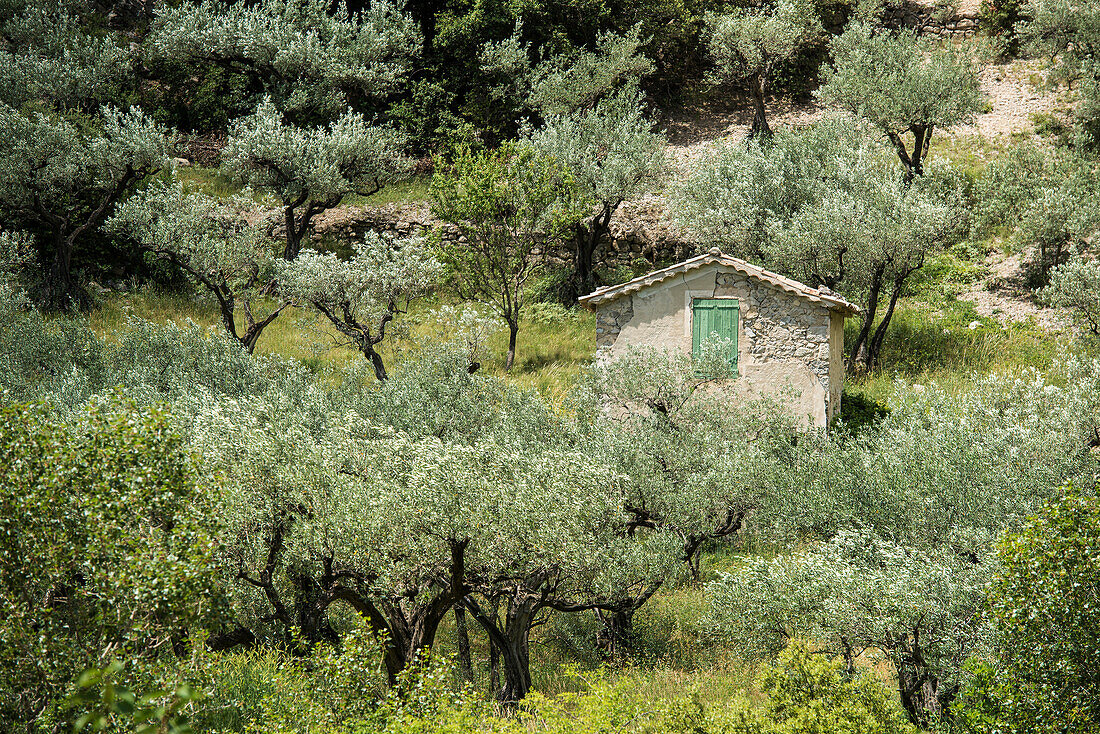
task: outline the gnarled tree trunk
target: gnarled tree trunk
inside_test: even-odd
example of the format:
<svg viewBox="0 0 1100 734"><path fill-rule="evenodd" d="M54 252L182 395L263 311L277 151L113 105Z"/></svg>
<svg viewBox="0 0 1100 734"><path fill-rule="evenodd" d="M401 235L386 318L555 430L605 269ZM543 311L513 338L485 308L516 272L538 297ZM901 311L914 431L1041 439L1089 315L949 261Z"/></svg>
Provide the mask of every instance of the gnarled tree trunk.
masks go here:
<svg viewBox="0 0 1100 734"><path fill-rule="evenodd" d="M594 270L598 264L595 260L595 252L600 242L609 235L609 225L611 217L622 202L601 202L599 211L588 220L577 222L574 226L574 268L563 300L566 305L573 305L578 298L591 292L598 286Z"/></svg>
<svg viewBox="0 0 1100 734"><path fill-rule="evenodd" d="M748 135L749 139L756 138L768 139L772 137L773 133L766 118L765 100L767 85L767 75L762 73L757 75L750 80L750 89L753 99L754 115Z"/></svg>

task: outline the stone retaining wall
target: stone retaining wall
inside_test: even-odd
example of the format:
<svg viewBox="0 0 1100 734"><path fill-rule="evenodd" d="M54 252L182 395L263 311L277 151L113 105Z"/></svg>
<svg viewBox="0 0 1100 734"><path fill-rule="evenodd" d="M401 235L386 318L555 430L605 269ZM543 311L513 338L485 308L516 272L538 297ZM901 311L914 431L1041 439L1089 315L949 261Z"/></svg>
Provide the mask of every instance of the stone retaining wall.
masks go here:
<svg viewBox="0 0 1100 734"><path fill-rule="evenodd" d="M978 32L980 24L979 18L980 10L969 10L963 11L940 8L931 5L910 0L904 0L900 3L884 10L884 22L890 28L910 28L922 35L934 35L948 38L955 37L963 38L973 36Z"/></svg>
<svg viewBox="0 0 1100 734"><path fill-rule="evenodd" d="M637 201L624 203L612 218L610 225L610 236L599 245L595 254L596 261L616 265L643 260L651 264L676 262L695 255L695 246L677 237L663 221L664 204L658 197L647 197ZM317 217L312 238L316 245L328 240L350 241L360 238L368 231L388 232L403 237L425 234L432 229L441 229L443 238L460 240L457 229L434 218L426 204L390 205L379 207L347 206L328 211ZM548 254L552 262L569 262L572 256L567 248L557 248ZM276 223L276 233L282 225Z"/></svg>

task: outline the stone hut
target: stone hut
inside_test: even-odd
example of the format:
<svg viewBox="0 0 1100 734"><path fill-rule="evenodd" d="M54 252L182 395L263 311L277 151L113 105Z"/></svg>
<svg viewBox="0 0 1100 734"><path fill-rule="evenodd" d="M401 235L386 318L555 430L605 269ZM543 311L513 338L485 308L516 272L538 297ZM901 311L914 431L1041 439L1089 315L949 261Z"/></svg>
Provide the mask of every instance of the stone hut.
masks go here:
<svg viewBox="0 0 1100 734"><path fill-rule="evenodd" d="M618 285L603 287L579 300L582 306L596 313L596 339L600 354L611 359L630 346L645 345L668 350L698 351L700 342L714 332L731 340L736 347L737 380L733 390L752 395L771 395L791 400L795 413L822 427L839 411L844 377L844 320L860 310L827 288L813 288L713 249L709 252Z"/></svg>

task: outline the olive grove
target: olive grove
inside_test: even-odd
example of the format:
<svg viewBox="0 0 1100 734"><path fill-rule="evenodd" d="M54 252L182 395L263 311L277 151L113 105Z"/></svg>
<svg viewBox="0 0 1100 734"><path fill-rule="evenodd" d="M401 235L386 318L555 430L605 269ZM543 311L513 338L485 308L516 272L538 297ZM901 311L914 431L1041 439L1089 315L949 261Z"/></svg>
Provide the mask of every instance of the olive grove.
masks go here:
<svg viewBox="0 0 1100 734"><path fill-rule="evenodd" d="M1007 58L985 72L991 46L960 26L935 36L898 3L771 0L756 3L281 0L0 0L0 649L0 730L21 734L102 731L173 734L622 732L628 734L732 734L1092 731L1097 721L1097 491L1100 409L1097 115L1100 85L1095 1L988 4L978 34L1017 33L1026 65ZM608 317L576 308L579 296L650 271L670 286L690 280L668 264L713 247L859 306L849 323L812 327L819 355L807 377L832 389L846 340L847 373L828 427L795 415L796 387L769 379L750 299L743 299L742 371L731 338L700 335L693 351L602 350ZM1020 77L1053 108L997 139L975 136ZM629 326L692 336L690 292L682 315ZM775 340L803 339L780 313Z"/></svg>
<svg viewBox="0 0 1100 734"><path fill-rule="evenodd" d="M982 381L964 400L942 390L905 397L877 430L825 454L805 454L802 475L815 477L806 489L810 521L834 528L831 541L807 551L788 553L771 560L757 559L713 582L712 634L732 636L749 653L780 649L793 636L811 634L850 663L869 650L880 650L895 668L900 697L912 723L924 726L949 717L966 675L962 664L986 650L988 631L982 620L986 582L994 568L997 536L1036 512L1064 481L1091 482L1096 466L1091 450L1098 427L1095 396L1096 364L1066 363L1066 388L1055 387L1042 377L993 376Z"/></svg>

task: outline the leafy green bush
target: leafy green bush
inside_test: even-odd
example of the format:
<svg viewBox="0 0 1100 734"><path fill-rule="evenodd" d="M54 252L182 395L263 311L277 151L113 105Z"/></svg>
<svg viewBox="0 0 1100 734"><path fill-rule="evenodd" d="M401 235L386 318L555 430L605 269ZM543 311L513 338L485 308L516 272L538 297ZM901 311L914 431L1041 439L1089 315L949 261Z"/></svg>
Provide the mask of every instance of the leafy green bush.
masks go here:
<svg viewBox="0 0 1100 734"><path fill-rule="evenodd" d="M779 656L776 663L765 668L760 678L760 687L767 697L761 710L745 717L744 731L749 734L915 734L917 730L905 720L905 714L884 686L870 672L846 673L842 662L811 653L805 645L797 641L791 643Z"/></svg>
<svg viewBox="0 0 1100 734"><path fill-rule="evenodd" d="M889 414L889 407L862 393L845 390L842 394L840 420L846 428L854 433L868 426L873 425L875 421Z"/></svg>
<svg viewBox="0 0 1100 734"><path fill-rule="evenodd" d="M130 659L132 676L139 677L186 645L188 631L217 621L220 609L214 553L218 522L209 502L209 489L200 484L181 441L169 431L165 413L109 404L89 409L73 425L55 421L39 406L11 405L0 408L0 719L17 728L55 723L60 715L57 707L79 670L107 665L114 658Z"/></svg>
<svg viewBox="0 0 1100 734"><path fill-rule="evenodd" d="M1100 730L1100 698L1096 695L1100 681L1096 663L1100 656L1100 502L1094 494L1083 493L1068 485L1062 496L1047 503L1039 514L1001 542L997 554L1002 567L993 580L990 596L996 655L991 664L980 666L963 696L963 720L967 731L989 734L1000 732L1082 733Z"/></svg>
<svg viewBox="0 0 1100 734"><path fill-rule="evenodd" d="M174 691L155 690L139 695L126 686L118 683L116 678L126 670L124 664L113 662L104 668L92 668L81 674L77 681L77 691L65 704L77 715L73 727L74 732L114 730L131 730L136 734L192 734L192 730L182 709L197 698L195 691L187 684L177 686Z"/></svg>
<svg viewBox="0 0 1100 734"><path fill-rule="evenodd" d="M1016 55L1020 45L1016 30L1016 25L1022 18L1020 0L983 0L980 8L979 27L999 42L1001 53L1006 56Z"/></svg>

